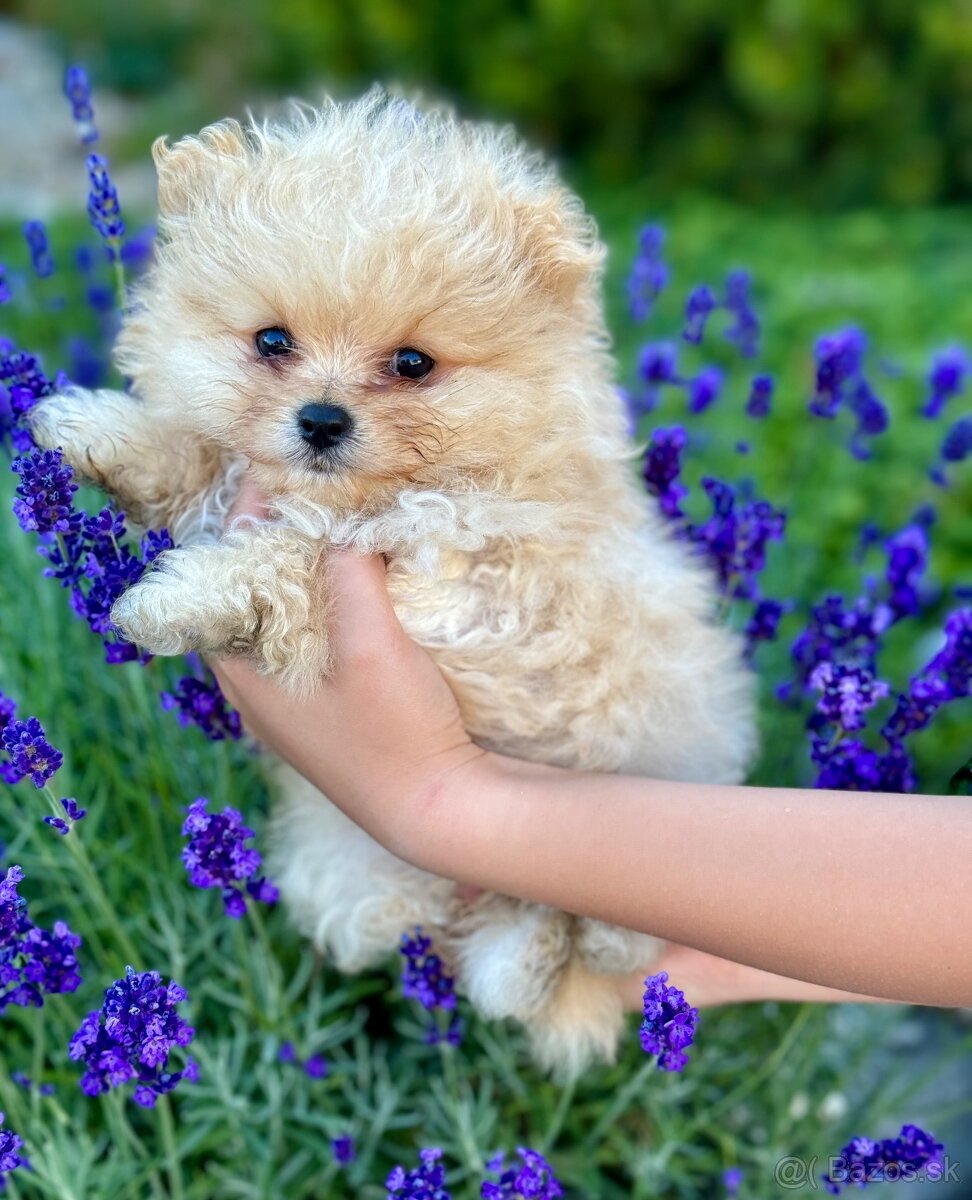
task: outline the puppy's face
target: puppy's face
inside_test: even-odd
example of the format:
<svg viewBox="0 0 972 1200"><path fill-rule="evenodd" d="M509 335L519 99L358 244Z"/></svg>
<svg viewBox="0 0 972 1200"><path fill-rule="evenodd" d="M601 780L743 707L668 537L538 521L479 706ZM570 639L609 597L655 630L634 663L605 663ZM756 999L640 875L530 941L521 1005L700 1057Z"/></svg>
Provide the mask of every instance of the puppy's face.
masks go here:
<svg viewBox="0 0 972 1200"><path fill-rule="evenodd" d="M252 460L268 488L355 509L380 505L404 485L447 487L461 474L489 484L521 469L538 443L579 420L564 398L586 359L599 353L601 333L594 293L600 254L578 204L503 135L372 98L246 133L230 122L157 153L164 242L120 342L120 359L137 386L187 437L202 436Z"/></svg>

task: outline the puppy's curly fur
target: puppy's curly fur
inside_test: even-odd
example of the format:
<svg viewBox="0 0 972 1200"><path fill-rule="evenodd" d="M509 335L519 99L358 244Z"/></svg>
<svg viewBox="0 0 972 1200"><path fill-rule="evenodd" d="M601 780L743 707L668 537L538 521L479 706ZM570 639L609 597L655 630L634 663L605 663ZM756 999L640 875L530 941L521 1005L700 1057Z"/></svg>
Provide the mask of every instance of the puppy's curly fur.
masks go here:
<svg viewBox="0 0 972 1200"><path fill-rule="evenodd" d="M170 528L180 544L117 603L112 617L128 637L158 654L244 652L298 693L309 693L329 666L328 585L322 550L336 543L389 556L389 590L405 630L431 653L453 688L471 736L488 749L553 764L684 780L739 781L754 747L751 687L736 640L714 622L711 579L668 535L637 486L599 300L602 249L579 201L507 131L460 121L375 92L354 103L295 108L284 123L219 123L172 146L156 143L162 235L157 261L139 287L118 342L118 365L132 378L132 394L72 389L43 401L31 415L34 436L115 495L139 523ZM515 1018L527 1026L541 1062L568 1072L613 1052L623 1018L612 976L644 966L653 953L653 939L493 894L460 907L449 884L393 858L281 764L274 872L297 923L346 971L359 971L394 949L404 928L419 922L441 938L474 1005L486 1016ZM271 520L222 534L223 518L244 465L272 498ZM302 437L296 414L309 402L339 406L354 424L333 448L315 452ZM435 368L421 381L394 375L388 364L403 346L431 355ZM263 359L253 346L257 330L286 329L294 352Z"/></svg>

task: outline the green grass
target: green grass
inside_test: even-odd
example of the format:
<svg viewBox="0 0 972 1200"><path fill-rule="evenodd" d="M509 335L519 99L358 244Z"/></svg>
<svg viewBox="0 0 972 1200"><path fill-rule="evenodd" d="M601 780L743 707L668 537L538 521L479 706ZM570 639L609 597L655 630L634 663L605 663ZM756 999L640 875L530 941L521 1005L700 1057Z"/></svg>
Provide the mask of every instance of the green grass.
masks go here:
<svg viewBox="0 0 972 1200"><path fill-rule="evenodd" d="M535 1073L513 1028L473 1020L459 1052L424 1047L416 1013L396 994L395 965L353 980L341 979L314 957L277 910L234 924L223 917L218 895L190 889L179 861L182 810L196 795L239 806L261 834L268 801L258 764L243 746L208 743L160 710L157 693L178 674L176 665L105 667L98 642L81 626L9 513L7 481L0 518L0 688L41 719L65 757L57 794L77 796L90 814L69 840L42 826L43 803L28 783L0 793L1 861L22 863L33 919L44 924L63 917L84 937L84 987L35 1011L11 1009L0 1019L0 1108L28 1143L35 1171L13 1177L10 1194L70 1200L179 1197L215 1200L379 1199L391 1164L413 1162L418 1145L444 1146L455 1200L477 1197L480 1161L500 1146L533 1145L551 1157L573 1200L706 1200L720 1196L719 1171L737 1163L746 1170L743 1197L777 1197L773 1165L786 1155L824 1160L857 1132L883 1136L904 1119L925 1122L942 1137L963 1103L948 1096L948 1076L969 1062L972 1041L948 1012L917 1017L904 1008L752 1005L706 1014L684 1077L662 1076L639 1052L634 1027L618 1065L589 1073L570 1095ZM754 477L761 491L792 514L787 542L772 549L767 591L814 601L828 588L860 585L850 552L856 527L867 517L893 529L925 498L941 501L932 568L944 591L922 628L904 629L889 647L888 669L899 683L926 657L955 583L969 558L968 476L947 496L933 496L924 474L940 433L917 418L922 386L911 377L887 381L896 424L871 463L855 464L843 447L843 433L805 416L813 336L853 320L871 333L875 355L920 372L931 349L959 338L972 319L967 212L768 219L698 201L667 215L675 285L646 330L633 331L622 317L621 283L637 227L652 211L643 196L590 195L614 251L608 291L621 361L629 372L641 339L678 334L678 300L694 282L718 282L732 265L749 266L767 331L765 361L780 377L776 414L761 427L745 422L746 373L734 369L730 391L699 434L690 479L705 471ZM174 1093L172 1137L163 1112L146 1113L117 1097L84 1098L65 1045L81 1018L131 959L137 969L156 968L188 987L202 1082ZM766 750L755 777L766 782L807 782L799 718L774 704L768 683L763 715ZM923 784L936 790L972 751L966 707L917 740ZM0 330L45 351L51 369L78 322L73 294L67 310L0 310ZM282 1041L295 1041L302 1055L323 1051L333 1066L327 1080L313 1081L275 1057ZM847 824L834 835L846 854L874 853L880 834L855 827L851 794ZM360 1159L347 1175L330 1166L329 1138L346 1130L359 1140ZM19 1070L56 1085L51 1098L21 1091L9 1077ZM770 682L785 677L785 653L764 649L761 671ZM0 261L23 264L16 232L0 229ZM65 262L80 225L55 229L55 252ZM668 422L684 415L674 395L657 419ZM731 449L741 435L754 443L748 458ZM98 891L72 845L91 858ZM899 1050L909 1030L920 1039L917 1051ZM883 953L861 931L862 953ZM61 292L58 276L46 286L48 301Z"/></svg>

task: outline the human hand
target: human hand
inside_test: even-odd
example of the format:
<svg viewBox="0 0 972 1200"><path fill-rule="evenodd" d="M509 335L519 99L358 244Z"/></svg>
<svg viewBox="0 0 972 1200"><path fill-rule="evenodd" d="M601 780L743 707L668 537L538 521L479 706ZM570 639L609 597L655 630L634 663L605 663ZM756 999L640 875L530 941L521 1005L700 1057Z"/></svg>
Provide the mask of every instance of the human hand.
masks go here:
<svg viewBox="0 0 972 1200"><path fill-rule="evenodd" d="M414 860L423 808L432 803L446 780L486 756L466 734L455 698L432 659L405 634L391 604L385 584L386 565L381 556L364 556L346 551L332 551L327 562L333 596L332 640L335 667L313 698L298 701L242 659L232 657L212 664L225 696L240 713L247 731L297 770L394 854ZM264 516L265 500L253 486L245 484L229 519Z"/></svg>

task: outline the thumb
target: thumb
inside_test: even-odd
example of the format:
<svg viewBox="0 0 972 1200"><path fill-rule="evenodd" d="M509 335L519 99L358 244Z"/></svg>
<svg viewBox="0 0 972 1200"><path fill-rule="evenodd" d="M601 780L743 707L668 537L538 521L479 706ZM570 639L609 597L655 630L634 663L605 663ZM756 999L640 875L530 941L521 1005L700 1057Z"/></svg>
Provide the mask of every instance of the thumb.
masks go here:
<svg viewBox="0 0 972 1200"><path fill-rule="evenodd" d="M235 520L241 518L255 518L259 520L266 519L268 512L268 496L260 489L251 476L247 473L243 477L238 491L226 516L226 527L230 528Z"/></svg>
<svg viewBox="0 0 972 1200"><path fill-rule="evenodd" d="M339 668L343 663L372 662L407 639L392 605L387 588L387 569L384 557L379 554L364 555L351 550L335 549L328 554L328 570L333 600L333 626Z"/></svg>

